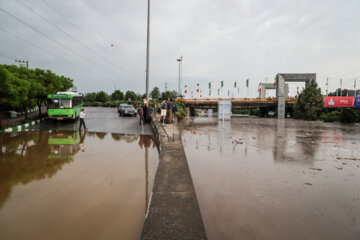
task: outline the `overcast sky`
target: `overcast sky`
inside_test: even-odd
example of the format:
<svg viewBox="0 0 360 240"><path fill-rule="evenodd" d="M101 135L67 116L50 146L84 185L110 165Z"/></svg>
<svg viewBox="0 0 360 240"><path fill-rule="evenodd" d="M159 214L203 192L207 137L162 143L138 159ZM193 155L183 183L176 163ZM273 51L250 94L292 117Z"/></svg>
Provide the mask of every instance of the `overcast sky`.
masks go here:
<svg viewBox="0 0 360 240"><path fill-rule="evenodd" d="M260 82L273 82L276 73L317 73L317 81L325 94L325 80L329 77L329 92L341 86L339 78L343 78L343 88L354 89L354 79L358 79L356 88L360 88L360 0L195 0L151 0L150 69L150 89L157 85L163 92L166 82L169 90L177 90L178 74L178 63L176 59L183 55L183 86L188 85L191 92L199 82L204 97L208 96L208 82L212 82L212 96L217 98L217 90L220 86L220 81L224 81L225 85L220 94L226 97L228 88L232 97L254 97L258 95L257 89ZM49 69L58 74L72 78L80 93L104 90L110 94L116 88L123 91L130 90L141 93L145 92L147 0L61 0L0 0L0 64L14 64L14 59L30 60L30 68ZM290 95L295 95L297 87L302 88L304 84L291 83L290 88ZM245 81L250 78L250 88L246 90ZM232 86L236 80L239 87L239 91Z"/></svg>

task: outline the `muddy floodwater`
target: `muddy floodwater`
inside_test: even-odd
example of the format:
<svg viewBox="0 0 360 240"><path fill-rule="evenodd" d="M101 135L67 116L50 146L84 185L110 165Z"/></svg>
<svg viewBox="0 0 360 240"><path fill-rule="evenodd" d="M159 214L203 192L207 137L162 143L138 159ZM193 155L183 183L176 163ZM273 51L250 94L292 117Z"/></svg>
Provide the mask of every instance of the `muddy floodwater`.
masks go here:
<svg viewBox="0 0 360 240"><path fill-rule="evenodd" d="M287 239L325 239L360 240L360 125L343 125L335 123L311 122L299 121L290 119L238 118L223 122L213 118L194 118L185 123L182 133L182 139L196 191L207 234L209 240L226 239L268 239L272 240Z"/></svg>
<svg viewBox="0 0 360 240"><path fill-rule="evenodd" d="M55 132L47 131L29 131L0 134L1 153L0 158L0 239L120 239L139 239L158 161L158 153L156 145L151 136L135 135L126 135L96 132L86 133L59 131Z"/></svg>

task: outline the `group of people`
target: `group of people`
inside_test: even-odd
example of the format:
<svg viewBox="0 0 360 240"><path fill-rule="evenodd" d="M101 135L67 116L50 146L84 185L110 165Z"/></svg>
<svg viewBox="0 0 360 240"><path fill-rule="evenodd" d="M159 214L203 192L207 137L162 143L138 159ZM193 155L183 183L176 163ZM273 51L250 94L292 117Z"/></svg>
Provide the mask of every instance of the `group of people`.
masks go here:
<svg viewBox="0 0 360 240"><path fill-rule="evenodd" d="M150 123L152 120L151 111L150 107L149 109L146 102L144 102L141 108L138 109L138 111L140 119L140 126L142 123L147 124L145 123Z"/></svg>
<svg viewBox="0 0 360 240"><path fill-rule="evenodd" d="M163 124L166 123L173 123L176 121L174 120L176 117L177 107L172 98L170 99L163 99L163 100L160 105L161 113L161 120L160 120Z"/></svg>

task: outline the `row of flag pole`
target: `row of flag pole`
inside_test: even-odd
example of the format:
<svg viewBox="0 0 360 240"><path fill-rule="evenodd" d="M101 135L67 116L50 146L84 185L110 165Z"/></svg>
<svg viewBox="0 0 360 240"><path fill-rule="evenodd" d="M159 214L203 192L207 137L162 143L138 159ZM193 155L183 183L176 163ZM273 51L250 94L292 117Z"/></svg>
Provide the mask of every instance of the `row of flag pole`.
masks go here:
<svg viewBox="0 0 360 240"><path fill-rule="evenodd" d="M200 97L202 97L202 89L200 89L200 85L198 82L196 85L196 92L200 94ZM220 88L217 89L217 95L220 95L220 91L224 86L224 81L220 81ZM240 93L240 89L236 80L233 84L234 89L237 89L238 94ZM210 81L208 84L209 96L211 96L212 92L212 84ZM328 92L329 78L327 78L326 83L327 88L326 91L326 95L328 95ZM246 79L246 86L248 92L249 90L249 79ZM188 87L186 84L184 87L184 93L187 94L188 92ZM262 83L259 83L258 89L258 93L262 91L261 86ZM357 81L358 80L354 79L354 90L356 87ZM342 90L342 79L340 79L340 87ZM299 95L300 91L299 92L299 87L297 87L297 95ZM228 88L228 96L230 96L230 91ZM274 82L274 86L276 86L276 82ZM193 96L193 92L191 90L191 92Z"/></svg>

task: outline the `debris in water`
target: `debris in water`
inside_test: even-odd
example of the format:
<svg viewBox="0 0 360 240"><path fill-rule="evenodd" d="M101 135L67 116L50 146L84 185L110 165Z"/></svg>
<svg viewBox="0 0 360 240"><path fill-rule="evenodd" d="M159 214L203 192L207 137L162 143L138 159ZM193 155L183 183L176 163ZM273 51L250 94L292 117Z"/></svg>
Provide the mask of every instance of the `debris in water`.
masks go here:
<svg viewBox="0 0 360 240"><path fill-rule="evenodd" d="M337 167L338 170L342 170L344 168Z"/></svg>
<svg viewBox="0 0 360 240"><path fill-rule="evenodd" d="M310 168L310 169L318 171L322 171L322 169L318 168L312 168L314 167Z"/></svg>
<svg viewBox="0 0 360 240"><path fill-rule="evenodd" d="M311 183L303 183L310 186L314 185Z"/></svg>
<svg viewBox="0 0 360 240"><path fill-rule="evenodd" d="M360 158L347 158L337 157L338 160L354 160L355 161L360 160Z"/></svg>

